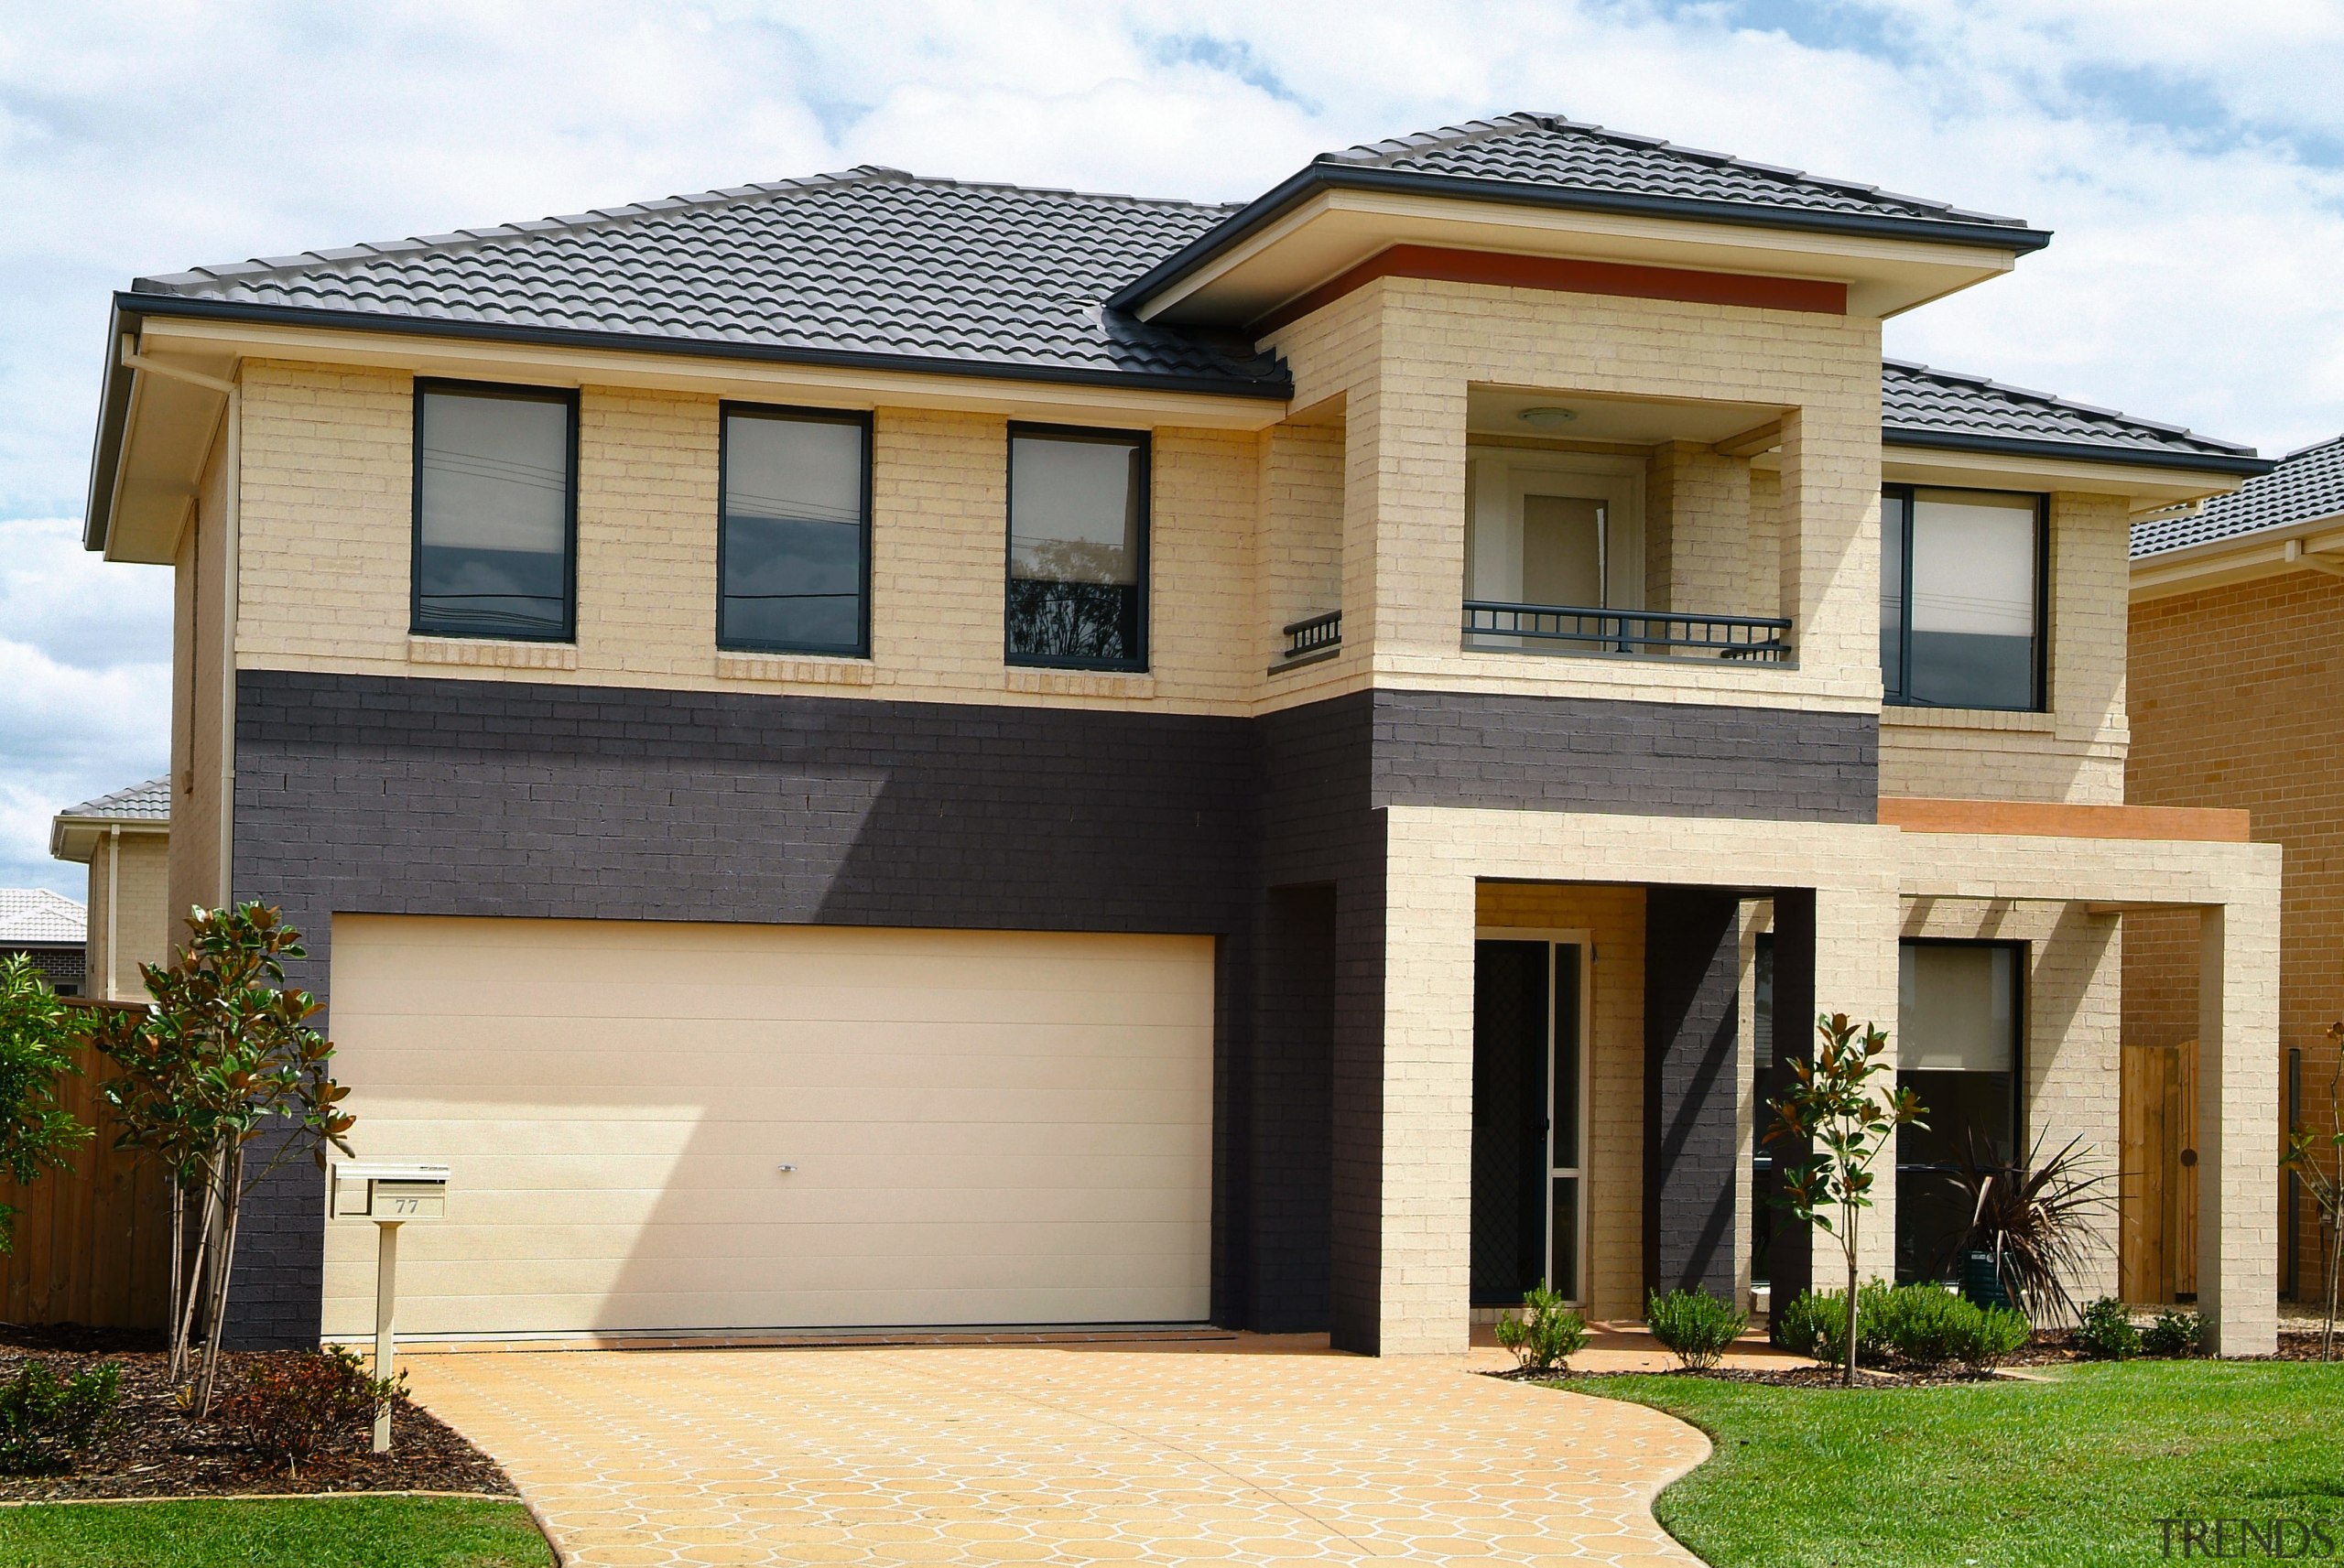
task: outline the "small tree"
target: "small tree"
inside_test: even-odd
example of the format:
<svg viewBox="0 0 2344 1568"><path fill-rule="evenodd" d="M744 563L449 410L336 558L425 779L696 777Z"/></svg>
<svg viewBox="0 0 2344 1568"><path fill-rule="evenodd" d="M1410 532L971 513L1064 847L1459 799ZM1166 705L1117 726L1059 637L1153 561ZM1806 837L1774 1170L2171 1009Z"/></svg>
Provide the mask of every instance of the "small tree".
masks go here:
<svg viewBox="0 0 2344 1568"><path fill-rule="evenodd" d="M1869 1022L1860 1026L1838 1012L1818 1019L1820 1042L1813 1063L1793 1062L1797 1085L1774 1106L1778 1117L1765 1140L1806 1141L1814 1150L1812 1158L1782 1170L1780 1205L1805 1225L1835 1237L1844 1256L1847 1275L1844 1385L1853 1387L1856 1368L1859 1228L1861 1211L1872 1206L1873 1163L1892 1146L1897 1128L1926 1127L1925 1110L1909 1089L1891 1088L1883 1094L1872 1080L1894 1070L1885 1057L1888 1035Z"/></svg>
<svg viewBox="0 0 2344 1568"><path fill-rule="evenodd" d="M2339 1305L2339 1265L2344 1265L2344 1119L2339 1119L2339 1109L2344 1109L2344 1020L2331 1024L2326 1033L2337 1064L2328 1087L2329 1132L2321 1139L2297 1126L2291 1128L2281 1164L2295 1168L2313 1196L2324 1227L2325 1310L2321 1352L2323 1360L2334 1359Z"/></svg>
<svg viewBox="0 0 2344 1568"><path fill-rule="evenodd" d="M71 1032L64 1006L37 971L29 957L18 953L0 959L0 1171L21 1186L34 1182L45 1170L65 1167L70 1152L90 1137L92 1131L57 1104L56 1088L60 1076L79 1070L71 1056ZM14 1206L0 1202L0 1253L13 1250Z"/></svg>
<svg viewBox="0 0 2344 1568"><path fill-rule="evenodd" d="M154 1008L146 1014L111 1014L92 1029L92 1038L122 1071L101 1087L123 1129L116 1144L147 1152L163 1163L171 1180L174 1206L170 1376L185 1376L199 1305L206 1333L194 1405L199 1420L209 1413L243 1199L278 1166L306 1152L322 1170L328 1144L350 1153L346 1135L354 1119L339 1108L348 1091L330 1076L332 1044L306 1022L321 1009L310 993L284 987L284 961L307 957L298 934L274 908L246 903L229 909L190 913L190 941L169 967L141 966ZM200 1206L193 1259L184 1257L184 1211L191 1198ZM248 1158L248 1147L273 1131L277 1134L258 1161Z"/></svg>

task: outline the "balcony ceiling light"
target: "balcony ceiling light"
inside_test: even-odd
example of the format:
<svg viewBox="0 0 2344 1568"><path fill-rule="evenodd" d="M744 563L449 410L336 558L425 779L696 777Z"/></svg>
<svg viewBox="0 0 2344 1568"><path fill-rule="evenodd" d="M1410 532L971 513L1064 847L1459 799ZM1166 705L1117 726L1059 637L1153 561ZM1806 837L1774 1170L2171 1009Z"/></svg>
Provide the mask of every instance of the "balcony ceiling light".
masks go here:
<svg viewBox="0 0 2344 1568"><path fill-rule="evenodd" d="M1578 417L1575 410L1558 406L1535 406L1521 410L1517 416L1521 421L1539 428L1557 428L1573 421Z"/></svg>

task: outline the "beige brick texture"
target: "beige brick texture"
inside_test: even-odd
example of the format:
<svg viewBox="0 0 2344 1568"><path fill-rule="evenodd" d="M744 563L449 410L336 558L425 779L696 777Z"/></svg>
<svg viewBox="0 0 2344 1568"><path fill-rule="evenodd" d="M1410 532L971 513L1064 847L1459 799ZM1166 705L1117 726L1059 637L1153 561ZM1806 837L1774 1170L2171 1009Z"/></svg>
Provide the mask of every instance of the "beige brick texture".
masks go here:
<svg viewBox="0 0 2344 1568"><path fill-rule="evenodd" d="M225 438L216 444L186 525L174 551L174 639L171 750L172 831L168 851L168 940L183 939L182 916L191 905L216 906L221 901L221 852L222 835L223 620L226 614L228 480Z"/></svg>
<svg viewBox="0 0 2344 1568"><path fill-rule="evenodd" d="M1298 406L1344 399L1346 465L1343 595L1346 669L1354 680L1432 687L1864 709L1877 704L1878 324L1859 319L1407 279L1379 279L1283 330L1274 341L1296 372ZM1738 665L1721 673L1716 661L1544 658L1461 650L1459 621L1464 560L1467 389L1480 384L1570 393L1748 405L1755 424L1771 409L1788 408L1775 531L1778 593L1748 560L1750 464L1707 455L1672 458L1664 522L1674 523L1677 492L1693 541L1739 522L1743 543L1718 558L1706 541L1671 556L1671 591L1784 606L1796 622L1796 667Z"/></svg>
<svg viewBox="0 0 2344 1568"><path fill-rule="evenodd" d="M146 993L138 968L143 963L163 964L169 958L175 917L170 900L170 857L168 835L149 829L126 830L115 835L101 828L88 870L86 907L88 923L88 994L103 999L143 999Z"/></svg>
<svg viewBox="0 0 2344 1568"><path fill-rule="evenodd" d="M2129 578L2129 510L2122 497L2059 492L2051 496L2047 713L2008 713L1889 707L1883 709L1881 764L1883 795L2109 804L2122 802L2127 741L2125 619Z"/></svg>
<svg viewBox="0 0 2344 1568"><path fill-rule="evenodd" d="M2326 1029L2344 1015L2344 737L2336 716L2344 710L2344 581L2306 570L2136 603L2131 608L2132 744L2126 769L2127 798L2136 804L2248 808L2255 840L2283 846L2278 1039L2273 1067L2284 1075L2288 1052L2299 1053L2303 1125L2318 1135L2334 1131L2327 1091L2339 1066ZM2170 1044L2198 1037L2199 1000L2198 922L2190 914L2126 916L2124 1033L2128 1044ZM2316 1295L2321 1249L2317 1206L2304 1195L2293 1242L2300 1296ZM2275 1124L2284 1125L2284 1076L2272 1108ZM2284 1206L2285 1179L2273 1175Z"/></svg>
<svg viewBox="0 0 2344 1568"><path fill-rule="evenodd" d="M510 679L515 668L549 682L713 690L753 680L760 689L868 686L874 696L1123 708L1158 702L1189 711L1237 712L1249 707L1266 665L1251 589L1264 478L1260 438L1248 433L1167 428L1153 431L1150 516L1150 670L1141 676L1040 677L1007 666L1002 638L1006 541L1007 416L881 408L874 417L872 659L740 662L714 646L719 403L713 396L590 385L580 395L577 643L516 653L513 644L408 637L412 481L412 381L399 374L264 362L246 365L239 658L247 666ZM1306 438L1290 484L1297 497L1317 485ZM839 665L869 671L844 680Z"/></svg>

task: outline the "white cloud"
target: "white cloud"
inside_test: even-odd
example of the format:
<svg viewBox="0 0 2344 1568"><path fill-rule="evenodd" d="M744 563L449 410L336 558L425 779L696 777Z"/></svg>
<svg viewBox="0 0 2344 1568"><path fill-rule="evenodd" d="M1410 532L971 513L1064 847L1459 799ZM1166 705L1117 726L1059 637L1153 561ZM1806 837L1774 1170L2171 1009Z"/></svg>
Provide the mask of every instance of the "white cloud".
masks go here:
<svg viewBox="0 0 2344 1568"><path fill-rule="evenodd" d="M168 638L169 573L167 568L105 565L81 548L76 524L55 519L0 522L0 886L47 886L81 897L81 869L48 858L49 818L64 806L158 774L168 766L170 687Z"/></svg>

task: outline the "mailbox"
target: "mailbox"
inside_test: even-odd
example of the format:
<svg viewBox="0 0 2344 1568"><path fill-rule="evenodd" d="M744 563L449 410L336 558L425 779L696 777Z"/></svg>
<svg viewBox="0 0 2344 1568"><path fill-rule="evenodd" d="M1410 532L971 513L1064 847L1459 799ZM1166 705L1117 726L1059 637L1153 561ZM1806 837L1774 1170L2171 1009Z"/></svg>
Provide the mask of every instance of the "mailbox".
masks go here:
<svg viewBox="0 0 2344 1568"><path fill-rule="evenodd" d="M372 1219L378 1222L410 1222L444 1219L450 1173L446 1165L375 1162L337 1162L333 1166L331 1214L336 1217Z"/></svg>

